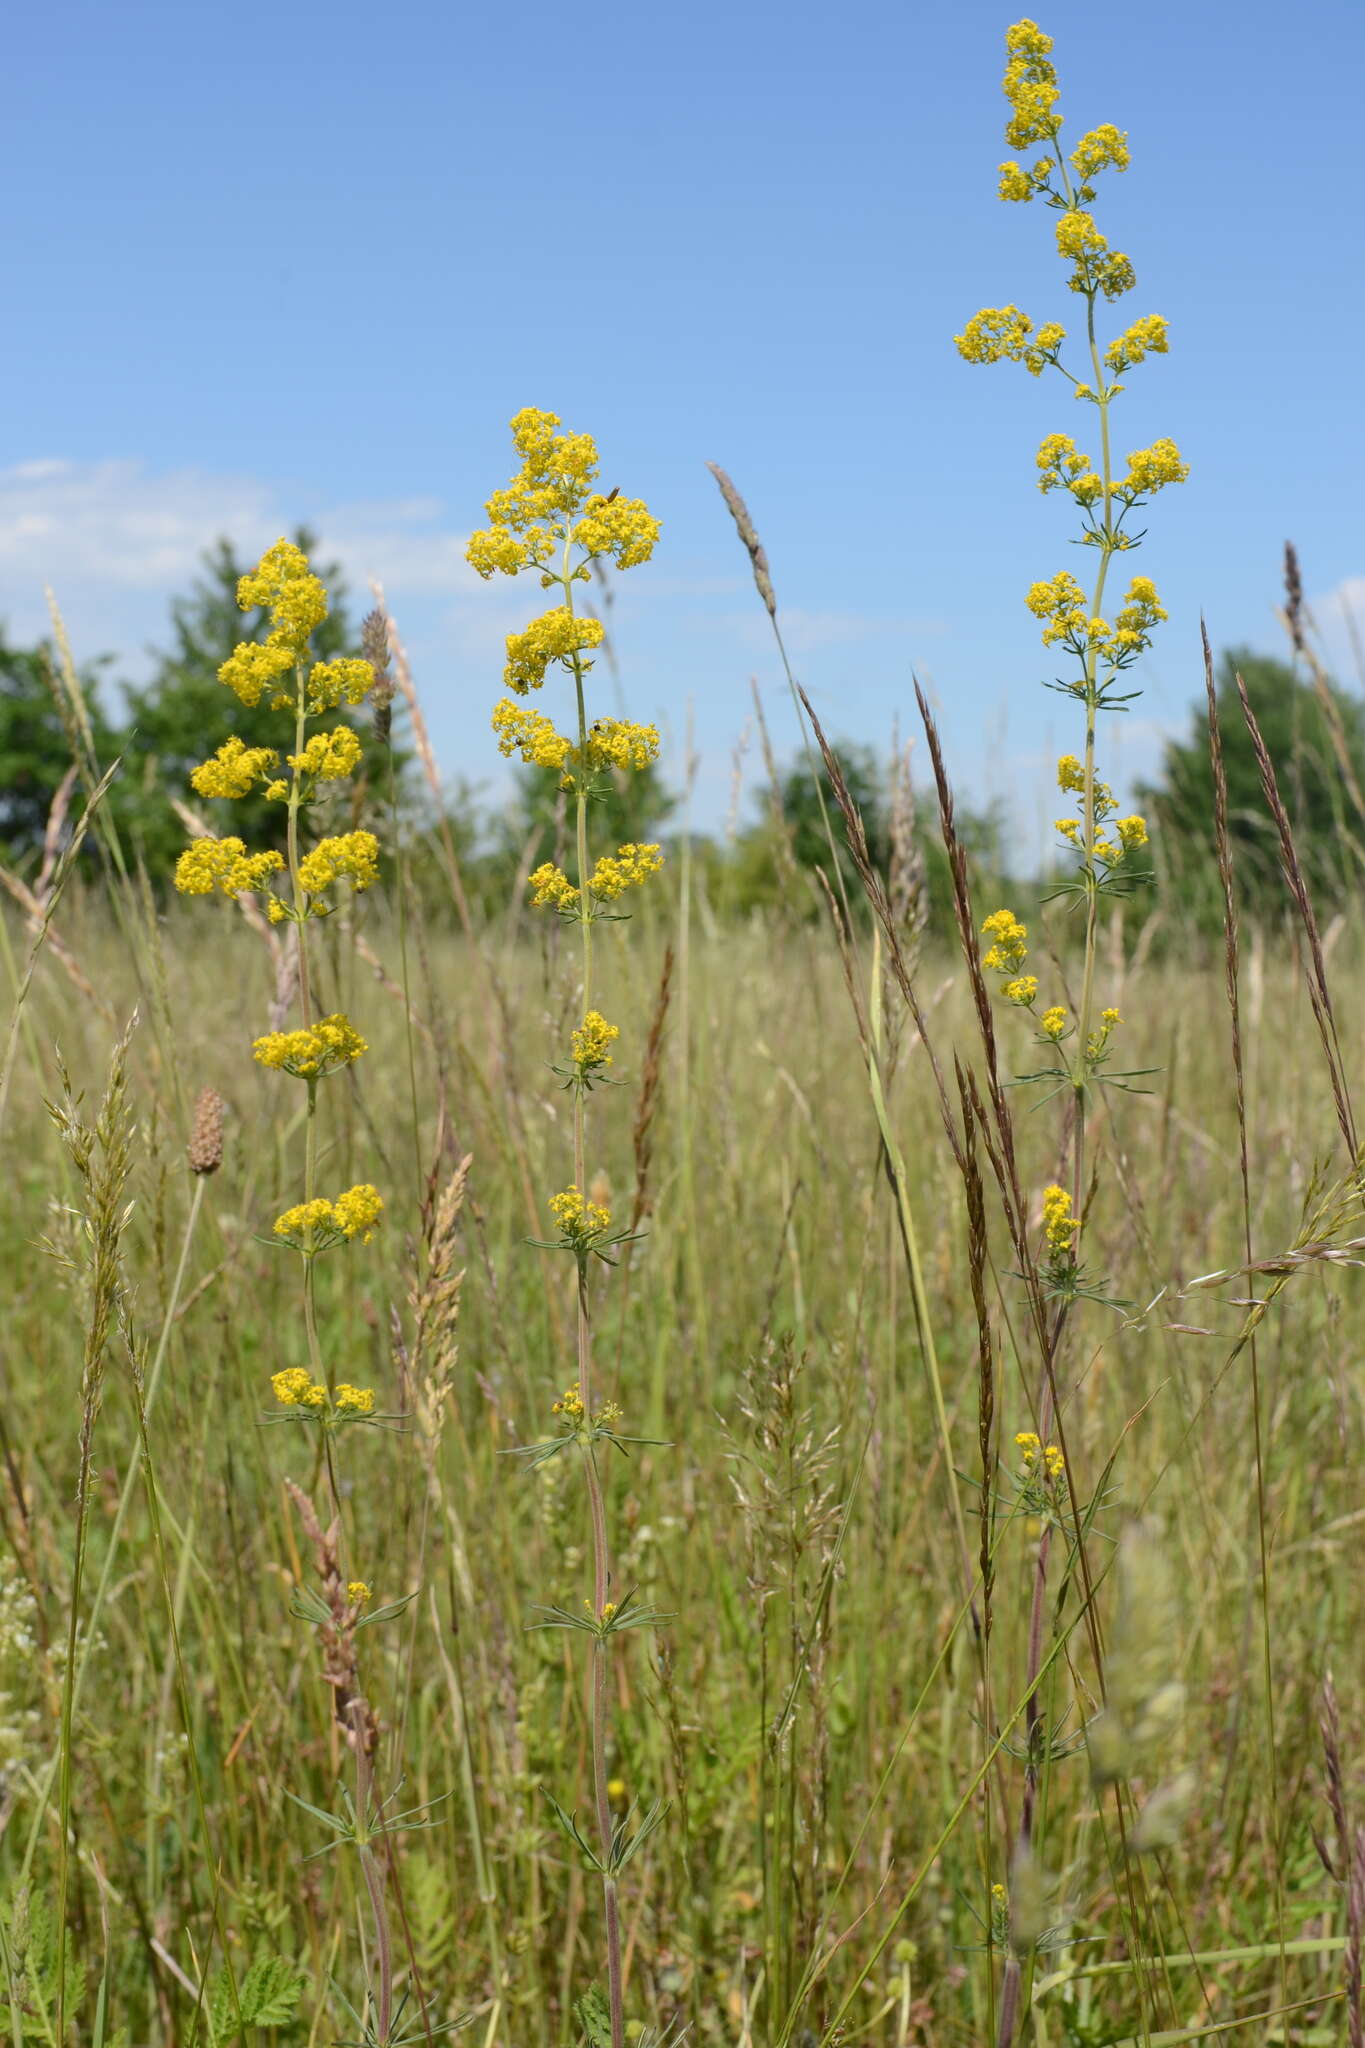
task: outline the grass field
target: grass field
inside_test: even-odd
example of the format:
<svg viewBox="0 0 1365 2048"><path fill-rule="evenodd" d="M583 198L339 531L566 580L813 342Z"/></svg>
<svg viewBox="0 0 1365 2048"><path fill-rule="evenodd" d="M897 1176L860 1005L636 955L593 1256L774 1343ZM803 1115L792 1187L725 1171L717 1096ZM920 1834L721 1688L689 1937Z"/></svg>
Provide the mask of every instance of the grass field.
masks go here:
<svg viewBox="0 0 1365 2048"><path fill-rule="evenodd" d="M1014 1347L1023 1299L998 1222L990 1225L994 1397L989 1654L969 1614L931 1395L858 1032L831 940L815 925L724 930L662 896L606 941L624 1038L658 1055L623 1072L603 1174L648 1234L593 1281L601 1368L642 1446L606 1465L622 1583L671 1618L627 1637L614 1663L613 1804L668 1800L667 1816L621 1880L631 2017L716 2042L821 2035L951 2043L989 2039L1003 1947L990 1885L1010 1884L1046 1941L1030 1972L1037 2040L1151 2040L1293 2005L1289 2021L1245 2020L1231 2039L1341 2040L1345 1890L1323 1871L1313 1829L1340 1863L1318 1727L1323 1676L1336 1671L1350 1785L1361 1671L1359 1294L1353 1269L1316 1259L1255 1289L1283 1288L1258 1335L1262 1499L1240 1278L1188 1295L1191 1279L1241 1261L1238 1141L1220 965L1144 969L1118 992L1153 1089L1103 1118L1092 1261L1123 1280L1135 1309L1084 1307L1065 1355L1064 1418L1077 1498L1103 1490L1087 1539L1101 1637L1167 1704L1157 1749L1111 1789L1095 1789L1080 1732L1100 1708L1077 1588L1049 1581L1046 1722L1065 1754L1046 1770L1046 1852L1012 1876L1038 1520L1011 1494L1036 1395ZM373 1948L359 1855L301 1804L337 1813L347 1769L313 1631L289 1609L318 1573L285 1481L319 1489L313 1433L273 1422L270 1373L295 1355L293 1264L261 1239L291 1180L275 1075L242 1068L243 1021L269 1009L273 972L262 941L224 904L207 942L191 908L139 927L136 975L107 903L90 896L62 925L99 1006L46 954L25 1007L7 1106L4 1674L5 1858L12 1970L26 1906L31 1964L56 1876L55 1757L71 1603L82 1343L94 1285L81 1217L91 1202L42 1103L58 1094L57 1047L93 1114L118 1026L136 1010L124 1113L134 1127L120 1255L132 1326L161 1366L140 1473L135 1399L115 1338L95 1426L72 1745L71 1952L88 1974L71 2038L86 2039L97 1985L131 2041L190 2039L200 1974L218 1977L212 1892L239 1971L259 1952L296 1962L304 1984L288 2039L348 2038L329 1978L359 2007ZM330 1095L323 1177L371 1172L390 1191L382 1238L319 1273L324 1347L401 1422L346 1432L341 1512L377 1604L416 1594L403 1615L359 1638L381 1733L375 1785L425 1827L385 1839L400 1982L423 1986L433 2025L465 2015L488 2042L573 2039L572 2003L600 1973L600 1902L539 1789L581 1805L587 1726L582 1665L566 1632L527 1630L539 1606L580 1607L586 1571L581 1509L567 1459L528 1469L506 1453L546 1435L572 1322L572 1276L527 1246L565 1141L563 1103L544 1078L577 996L572 947L495 929L472 945L434 929L414 951L414 1029L351 941L356 931L399 983L399 936L382 909L324 927L323 1002L366 1017L372 1052ZM981 1371L963 1184L945 1139L926 1060L897 997L882 1019L887 1112L902 1153L972 1557L979 1546ZM1288 939L1251 954L1244 1011L1255 1252L1287 1252L1332 1168L1336 1121ZM916 978L938 1059L979 1060L959 963L925 959ZM183 1164L189 1103L206 1083L231 1105L222 1171L195 1181ZM1052 1178L1054 1134L1019 1105L1024 1181ZM1178 1812L1149 1854L1131 1849L1136 1812L1173 1784ZM1359 1057L1358 962L1335 960L1348 1070ZM203 1812L190 1783L170 1627L178 1623ZM30 2000L32 2039L53 2039L51 1971ZM1116 1542L1144 1517L1122 1613ZM427 1293L424 1356L413 1363L414 1302ZM468 1156L462 1204L440 1204Z"/></svg>

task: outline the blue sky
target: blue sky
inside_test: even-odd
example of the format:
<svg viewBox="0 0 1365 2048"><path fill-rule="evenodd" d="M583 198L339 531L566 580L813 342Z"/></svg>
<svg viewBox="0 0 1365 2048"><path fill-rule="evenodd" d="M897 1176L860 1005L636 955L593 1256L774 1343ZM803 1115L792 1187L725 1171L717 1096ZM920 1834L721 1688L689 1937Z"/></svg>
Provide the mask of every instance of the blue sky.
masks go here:
<svg viewBox="0 0 1365 2048"><path fill-rule="evenodd" d="M615 611L623 693L633 715L660 720L675 781L694 720L697 822L722 826L757 675L782 750L794 739L763 617L705 461L729 467L764 534L799 671L833 733L875 743L914 730L912 672L938 699L955 779L971 797L1007 797L1027 838L1053 810L1045 763L1074 739L1022 597L1032 579L1074 564L1068 508L1036 491L1032 456L1043 433L1085 427L1061 380L962 364L951 338L978 306L1016 301L1040 321L1073 312L1044 210L998 203L1005 6L704 1L623 11L356 4L110 7L50 0L11 25L11 74L24 82L5 123L11 303L0 346L10 428L0 459L0 614L16 637L39 632L50 581L82 656L117 649L133 674L202 547L223 531L251 551L302 519L319 528L356 581L381 576L410 648L445 772L502 787L486 715L499 690L501 636L536 609L534 588L480 584L462 565L462 539L512 467L505 421L528 402L598 436L605 482L646 498L665 523L655 562L621 579ZM1365 309L1355 190L1365 11L1353 4L1147 5L1138 14L1065 1L1038 9L1055 42L1069 137L1108 119L1129 132L1134 167L1104 187L1099 223L1135 261L1139 286L1115 311L1167 315L1173 351L1132 373L1115 432L1120 450L1171 433L1194 468L1189 484L1156 500L1142 557L1172 615L1139 677L1147 692L1108 754L1113 782L1147 770L1201 688L1197 632L1275 649L1281 544L1294 538L1334 656L1348 669L1340 606L1365 595L1359 354ZM762 779L750 733L742 784Z"/></svg>

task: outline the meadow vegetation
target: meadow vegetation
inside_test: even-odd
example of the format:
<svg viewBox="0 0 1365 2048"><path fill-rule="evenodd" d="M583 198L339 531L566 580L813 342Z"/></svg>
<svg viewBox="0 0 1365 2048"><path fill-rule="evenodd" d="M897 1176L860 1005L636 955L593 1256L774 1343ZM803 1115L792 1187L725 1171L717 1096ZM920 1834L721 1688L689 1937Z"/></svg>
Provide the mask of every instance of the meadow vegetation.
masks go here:
<svg viewBox="0 0 1365 2048"><path fill-rule="evenodd" d="M1061 570L1026 593L1075 736L1058 763L1057 859L1039 884L1005 888L989 822L964 822L923 696L924 791L832 746L803 699L808 758L771 782L765 827L729 865L686 836L647 838L659 733L599 709L594 585L667 547L645 500L601 487L592 437L528 407L469 559L528 594L492 718L532 795L499 864L464 840L447 813L396 623L378 608L352 637L301 546L283 539L243 575L209 739L183 767L173 889L164 888L83 679L59 645L42 678L71 771L14 825L0 1065L5 1394L0 1417L0 2038L17 2043L427 2042L457 2031L492 2048L691 2041L762 2048L1365 2042L1365 1786L1361 1772L1362 1153L1355 1122L1365 960L1349 904L1365 834L1358 713L1316 663L1291 576L1287 682L1204 651L1204 730L1176 744L1142 815L1116 804L1102 776L1109 723L1163 614L1154 580L1126 563L1153 497L1186 474L1173 440L1117 457L1122 383L1168 346L1158 315L1103 322L1135 278L1092 212L1129 148L1108 124L1063 145L1049 38L1029 21L1007 32L1011 148L1000 197L1050 214L1078 332L988 307L963 327L961 354L1069 379L1086 432L1049 434L1036 458L1046 517L1068 504L1088 582ZM735 484L716 472L791 686L771 568Z"/></svg>

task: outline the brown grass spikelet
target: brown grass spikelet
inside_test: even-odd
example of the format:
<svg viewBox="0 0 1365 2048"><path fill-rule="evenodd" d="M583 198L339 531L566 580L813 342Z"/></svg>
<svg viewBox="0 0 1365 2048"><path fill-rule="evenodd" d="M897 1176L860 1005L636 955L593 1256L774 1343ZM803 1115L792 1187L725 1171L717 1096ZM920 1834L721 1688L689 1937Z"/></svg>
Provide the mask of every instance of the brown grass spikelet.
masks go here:
<svg viewBox="0 0 1365 2048"><path fill-rule="evenodd" d="M213 1088L207 1086L201 1089L196 1099L191 1134L187 1151L188 1162L191 1172L199 1177L214 1174L222 1164L224 1145L224 1101Z"/></svg>
<svg viewBox="0 0 1365 2048"><path fill-rule="evenodd" d="M708 462L707 466L715 478L749 556L756 588L771 618L776 619L776 601L766 553L744 501L728 474L716 463Z"/></svg>

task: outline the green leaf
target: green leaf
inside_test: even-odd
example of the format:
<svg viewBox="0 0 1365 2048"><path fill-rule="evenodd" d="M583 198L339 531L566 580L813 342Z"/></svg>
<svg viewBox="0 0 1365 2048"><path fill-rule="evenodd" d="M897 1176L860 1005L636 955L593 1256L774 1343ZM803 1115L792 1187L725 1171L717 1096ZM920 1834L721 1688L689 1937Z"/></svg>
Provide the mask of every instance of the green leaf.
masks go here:
<svg viewBox="0 0 1365 2048"><path fill-rule="evenodd" d="M587 2048L611 2048L611 2025L609 2004L600 1987L594 1982L574 2006L575 2015L582 2029Z"/></svg>

